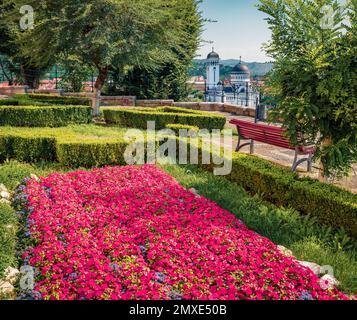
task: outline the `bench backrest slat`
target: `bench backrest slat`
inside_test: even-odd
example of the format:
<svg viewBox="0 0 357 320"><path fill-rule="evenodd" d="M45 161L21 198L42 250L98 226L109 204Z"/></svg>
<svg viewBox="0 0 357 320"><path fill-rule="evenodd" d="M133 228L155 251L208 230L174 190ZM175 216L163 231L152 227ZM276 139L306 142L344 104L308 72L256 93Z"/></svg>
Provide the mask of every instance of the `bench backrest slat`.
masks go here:
<svg viewBox="0 0 357 320"><path fill-rule="evenodd" d="M258 124L235 119L230 121L230 123L235 125L239 128L239 133L243 139L252 139L252 140L273 145L284 148L295 150L295 147L291 146L289 141L283 135L285 131L284 129L278 127L262 124Z"/></svg>

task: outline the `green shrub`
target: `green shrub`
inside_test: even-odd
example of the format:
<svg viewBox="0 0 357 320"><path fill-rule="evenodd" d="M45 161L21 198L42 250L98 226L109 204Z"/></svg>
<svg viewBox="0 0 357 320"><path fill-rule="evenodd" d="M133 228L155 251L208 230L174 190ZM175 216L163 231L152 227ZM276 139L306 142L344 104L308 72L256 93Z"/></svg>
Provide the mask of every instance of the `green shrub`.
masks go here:
<svg viewBox="0 0 357 320"><path fill-rule="evenodd" d="M175 135L179 135L180 131L181 130L185 130L194 132L198 132L200 130L199 127L195 126L186 125L178 124L169 124L165 126L167 127L165 128L172 130L177 134Z"/></svg>
<svg viewBox="0 0 357 320"><path fill-rule="evenodd" d="M194 126L204 129L212 130L213 129L223 129L226 123L226 118L220 115L184 109L183 113L180 108L163 107L165 108L152 109L142 110L144 109L107 108L103 109L103 112L106 123L111 124L117 124L123 126L142 129L147 129L147 121L154 121L156 125L156 129L164 129L169 124L180 124Z"/></svg>
<svg viewBox="0 0 357 320"><path fill-rule="evenodd" d="M159 112L180 113L189 114L201 114L201 115L205 114L212 115L208 112L204 112L202 111L185 108L177 107L173 107L165 106L163 107L159 107L154 110L157 110Z"/></svg>
<svg viewBox="0 0 357 320"><path fill-rule="evenodd" d="M55 161L66 166L81 167L92 167L113 164L123 164L123 154L127 144L122 140L123 132L115 128L106 128L101 126L91 125L83 125L79 126L72 126L61 128L21 128L5 127L0 130L0 163L8 159L34 163L42 161Z"/></svg>
<svg viewBox="0 0 357 320"><path fill-rule="evenodd" d="M58 96L47 94L29 94L25 96L29 98L28 99L56 105L74 105L91 106L92 102L91 98L84 97L66 96ZM18 95L15 97L19 98L20 97L24 95Z"/></svg>
<svg viewBox="0 0 357 320"><path fill-rule="evenodd" d="M70 124L86 124L92 122L92 111L91 107L77 106L51 106L47 107L37 106L2 106L0 109L0 126L29 127L57 127L66 126Z"/></svg>
<svg viewBox="0 0 357 320"><path fill-rule="evenodd" d="M49 106L53 105L53 104L31 100L25 95L20 95L16 98L0 99L0 106Z"/></svg>
<svg viewBox="0 0 357 320"><path fill-rule="evenodd" d="M0 106L18 106L19 104L19 100L18 100L14 98L8 98L4 99L0 99Z"/></svg>
<svg viewBox="0 0 357 320"><path fill-rule="evenodd" d="M253 156L239 153L235 153L232 160L232 172L226 178L240 185L251 194L259 194L266 200L280 206L291 207L304 214L315 218L318 222L336 229L343 228L351 235L357 238L357 195L351 193L340 188L307 178L299 178L297 174L263 159ZM121 138L123 133L112 129L94 126L78 126L72 127L55 129L43 128L30 129L20 128L5 128L0 131L0 162L9 159L16 159L20 161L35 162L42 160L57 161L62 165L76 167L92 167L106 165L124 164L124 151L127 145ZM212 171L213 165L201 165L205 170ZM202 151L199 149L199 158L202 159Z"/></svg>
<svg viewBox="0 0 357 320"><path fill-rule="evenodd" d="M55 139L50 137L36 137L30 134L22 136L11 135L3 136L0 133L0 161L2 162L8 159L15 159L19 161L29 162L46 161L53 161L56 159L55 154Z"/></svg>
<svg viewBox="0 0 357 320"><path fill-rule="evenodd" d="M326 184L310 178L300 178L297 174L292 172L285 168L277 166L266 160L250 155L235 153L233 157L232 172L226 178L240 185L246 190L252 194L260 194L264 199L277 205L293 208L303 214L309 215L317 219L317 221L328 226L338 229L342 228L352 236L357 238L357 195L332 185ZM212 166L202 166L208 170L212 170Z"/></svg>
<svg viewBox="0 0 357 320"><path fill-rule="evenodd" d="M72 167L83 167L88 168L109 165L125 165L124 157L124 153L127 143L120 141L111 141L90 140L86 141L58 142L56 150L57 154L57 158L60 164Z"/></svg>
<svg viewBox="0 0 357 320"><path fill-rule="evenodd" d="M16 242L17 224L17 220L15 212L10 206L6 204L0 203L0 279L1 279L5 269L10 266L16 267L16 255L15 257L16 249Z"/></svg>

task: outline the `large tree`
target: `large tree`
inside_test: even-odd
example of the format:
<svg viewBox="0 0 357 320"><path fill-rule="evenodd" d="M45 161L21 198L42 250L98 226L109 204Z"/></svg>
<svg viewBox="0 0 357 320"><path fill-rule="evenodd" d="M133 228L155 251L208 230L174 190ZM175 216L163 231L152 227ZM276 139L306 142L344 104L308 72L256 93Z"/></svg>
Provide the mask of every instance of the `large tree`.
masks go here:
<svg viewBox="0 0 357 320"><path fill-rule="evenodd" d="M11 85L16 77L16 83L28 85L31 88L36 88L39 86L40 78L49 66L41 62L41 64L35 62L26 54L22 50L22 43L18 41L18 39L22 32L19 26L19 21L21 17L19 10L14 11L14 4L6 0L0 0L0 68L5 77Z"/></svg>
<svg viewBox="0 0 357 320"><path fill-rule="evenodd" d="M19 41L24 44L23 50L34 62L46 64L54 62L58 54L77 55L84 63L96 68L98 75L95 85L96 98L96 112L99 113L99 99L101 91L111 69L123 66L136 64L137 65L151 67L171 55L170 49L180 36L177 32L179 21L174 19L174 14L175 5L181 0L142 0L138 1L128 0L65 0L61 1L53 0L13 0L16 12L22 4L30 5L34 8L35 16L35 28L21 34Z"/></svg>
<svg viewBox="0 0 357 320"><path fill-rule="evenodd" d="M187 98L188 94L187 83L190 68L200 43L200 38L203 22L202 16L198 9L199 1L195 0L183 0L176 2L173 17L177 23L178 31L181 35L173 45L171 49L171 54L166 59L159 61L160 65L154 68L146 68L139 65L134 65L127 69L124 75L119 69L113 76L116 92L120 94L134 95L142 99L173 99L177 101Z"/></svg>
<svg viewBox="0 0 357 320"><path fill-rule="evenodd" d="M338 1L328 0L262 0L258 8L269 16L267 20L272 33L272 39L266 48L268 53L275 61L274 69L270 78L273 91L278 100L278 105L272 116L272 120L283 120L283 125L287 130L288 136L293 144L315 144L317 148L316 158L321 160L320 172L322 177L347 175L357 157L357 45L356 18L357 0L349 0L346 7L342 7Z"/></svg>

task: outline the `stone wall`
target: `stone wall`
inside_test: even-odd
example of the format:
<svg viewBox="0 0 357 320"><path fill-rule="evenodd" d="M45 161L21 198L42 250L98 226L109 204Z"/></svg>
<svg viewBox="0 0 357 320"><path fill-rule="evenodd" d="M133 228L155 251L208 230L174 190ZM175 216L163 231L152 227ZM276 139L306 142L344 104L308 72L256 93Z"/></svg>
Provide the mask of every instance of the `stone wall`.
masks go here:
<svg viewBox="0 0 357 320"><path fill-rule="evenodd" d="M255 117L256 112L255 108L239 106L225 103L217 103L195 102L176 102L172 105L179 107L202 111L221 112L225 112L241 116Z"/></svg>
<svg viewBox="0 0 357 320"><path fill-rule="evenodd" d="M243 116L254 117L256 112L255 108L239 106L231 104L223 103L196 102L175 102L172 100L137 100L136 106L145 107L173 106L178 107L190 109L203 111L220 112L226 112L235 115Z"/></svg>
<svg viewBox="0 0 357 320"><path fill-rule="evenodd" d="M202 111L221 112L226 112L234 115L254 117L256 112L255 108L239 106L225 103L195 102L174 102L174 100L137 100L135 96L101 96L101 106L113 106L124 107L131 106L148 107L173 106ZM9 87L0 87L0 95L12 96L19 93L28 93L32 92L39 93L44 93L56 95L71 96L77 96L93 98L93 93L65 93L59 90L30 90L25 86L11 86Z"/></svg>
<svg viewBox="0 0 357 320"><path fill-rule="evenodd" d="M136 106L145 107L152 107L169 106L173 106L174 104L174 100L137 100L136 102Z"/></svg>
<svg viewBox="0 0 357 320"><path fill-rule="evenodd" d="M17 94L23 94L27 93L28 87L26 86L3 86L5 87L0 87L0 95L9 96L7 97L12 97Z"/></svg>
<svg viewBox="0 0 357 320"><path fill-rule="evenodd" d="M136 104L136 97L134 96L102 96L101 99L101 106L135 106Z"/></svg>
<svg viewBox="0 0 357 320"><path fill-rule="evenodd" d="M27 93L44 94L48 94L56 96L60 96L64 94L62 92L61 90L51 89L30 89L26 91L28 92Z"/></svg>

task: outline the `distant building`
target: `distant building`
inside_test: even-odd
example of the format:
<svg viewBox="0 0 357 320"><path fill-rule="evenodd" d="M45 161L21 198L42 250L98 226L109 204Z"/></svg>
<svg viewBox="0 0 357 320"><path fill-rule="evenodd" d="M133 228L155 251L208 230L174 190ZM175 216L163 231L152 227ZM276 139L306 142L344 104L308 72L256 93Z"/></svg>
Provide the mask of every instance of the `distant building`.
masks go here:
<svg viewBox="0 0 357 320"><path fill-rule="evenodd" d="M211 53L208 54L206 61L206 81L205 100L208 102L223 102L250 107L255 107L259 102L259 95L252 83L251 78L251 74L249 68L240 61L233 69L228 80L220 81L220 57L213 49Z"/></svg>
<svg viewBox="0 0 357 320"><path fill-rule="evenodd" d="M187 81L187 83L192 90L196 90L204 92L205 90L205 86L206 82L204 77L202 76L193 76L195 77L191 77L189 81Z"/></svg>

